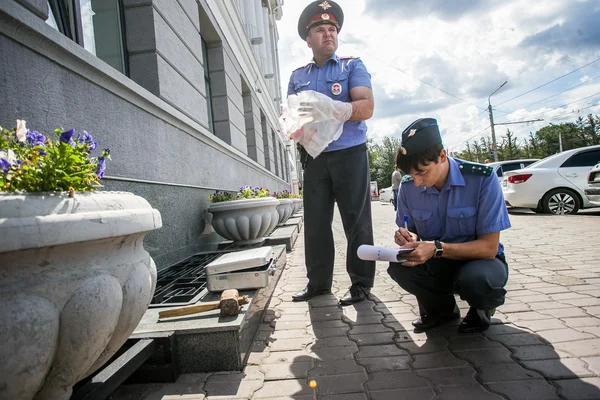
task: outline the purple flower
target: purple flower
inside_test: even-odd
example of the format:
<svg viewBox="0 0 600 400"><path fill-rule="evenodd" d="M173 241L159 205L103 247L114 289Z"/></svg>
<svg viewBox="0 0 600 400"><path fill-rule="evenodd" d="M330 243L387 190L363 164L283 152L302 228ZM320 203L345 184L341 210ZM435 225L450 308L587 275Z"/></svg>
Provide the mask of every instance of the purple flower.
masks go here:
<svg viewBox="0 0 600 400"><path fill-rule="evenodd" d="M5 159L4 158L0 158L0 167L6 175L6 172L7 174L9 168L11 167L11 163Z"/></svg>
<svg viewBox="0 0 600 400"><path fill-rule="evenodd" d="M42 156L46 156L47 154L48 153L44 150L40 149L41 150L37 150L39 151L39 155Z"/></svg>
<svg viewBox="0 0 600 400"><path fill-rule="evenodd" d="M105 157L102 156L98 158L97 167L97 171L96 171L98 178L102 178L104 175L106 167L106 162Z"/></svg>
<svg viewBox="0 0 600 400"><path fill-rule="evenodd" d="M74 129L70 129L70 130L62 132L60 135L60 142L65 143L70 143L75 132Z"/></svg>
<svg viewBox="0 0 600 400"><path fill-rule="evenodd" d="M26 139L27 143L33 147L38 146L44 146L46 140L45 136L36 131L28 131L26 135Z"/></svg>
<svg viewBox="0 0 600 400"><path fill-rule="evenodd" d="M93 139L92 135L85 131L84 130L82 134L78 134L77 140L79 143L83 143L89 145L91 151L96 150L97 146L97 142L93 140Z"/></svg>

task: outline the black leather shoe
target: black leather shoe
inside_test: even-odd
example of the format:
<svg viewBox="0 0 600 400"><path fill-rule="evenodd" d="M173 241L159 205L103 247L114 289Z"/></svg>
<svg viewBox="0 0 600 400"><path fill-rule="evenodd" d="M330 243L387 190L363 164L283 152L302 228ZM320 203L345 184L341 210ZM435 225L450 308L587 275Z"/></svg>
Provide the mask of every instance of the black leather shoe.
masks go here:
<svg viewBox="0 0 600 400"><path fill-rule="evenodd" d="M344 296L339 301L341 305L349 305L360 302L366 299L367 296L370 292L370 288L366 288L360 285L352 285Z"/></svg>
<svg viewBox="0 0 600 400"><path fill-rule="evenodd" d="M307 301L317 296L321 295L330 294L332 290L328 289L318 289L308 284L305 288L292 296L292 300L297 302L302 301Z"/></svg>
<svg viewBox="0 0 600 400"><path fill-rule="evenodd" d="M487 310L482 310L471 307L465 317L461 323L458 328L459 332L466 333L482 332L488 329L490 325L491 319L495 312L495 309Z"/></svg>
<svg viewBox="0 0 600 400"><path fill-rule="evenodd" d="M415 328L415 331L422 332L433 328L447 322L460 318L460 311L457 305L456 305L453 312L449 314L433 315L427 315L421 316L413 321L412 324Z"/></svg>

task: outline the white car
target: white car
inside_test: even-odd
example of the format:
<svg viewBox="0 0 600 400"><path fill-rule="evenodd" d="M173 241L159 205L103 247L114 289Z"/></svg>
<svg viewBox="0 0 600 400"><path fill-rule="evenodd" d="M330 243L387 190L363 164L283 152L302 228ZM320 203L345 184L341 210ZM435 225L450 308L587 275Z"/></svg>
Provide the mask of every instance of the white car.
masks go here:
<svg viewBox="0 0 600 400"><path fill-rule="evenodd" d="M519 159L517 160L510 160L488 163L487 166L495 167L495 172L498 177L499 182L502 184L503 178L504 173L515 170L524 168L540 160L541 159Z"/></svg>
<svg viewBox="0 0 600 400"><path fill-rule="evenodd" d="M392 186L380 190L379 195L380 202L393 204L393 197Z"/></svg>
<svg viewBox="0 0 600 400"><path fill-rule="evenodd" d="M529 208L537 212L557 214L575 214L579 209L593 207L584 193L587 183L588 172L592 166L600 162L600 145L594 145L565 151L548 157L523 169L506 172L502 183L504 198L508 206Z"/></svg>
<svg viewBox="0 0 600 400"><path fill-rule="evenodd" d="M595 206L600 206L600 162L591 169L588 175L588 184L584 191L590 203Z"/></svg>

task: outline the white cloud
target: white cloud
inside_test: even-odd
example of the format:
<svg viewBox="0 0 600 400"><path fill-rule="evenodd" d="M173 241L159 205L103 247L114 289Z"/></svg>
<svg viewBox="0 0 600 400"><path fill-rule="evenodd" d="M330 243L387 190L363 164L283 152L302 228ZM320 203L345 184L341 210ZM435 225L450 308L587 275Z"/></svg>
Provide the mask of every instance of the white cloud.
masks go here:
<svg viewBox="0 0 600 400"><path fill-rule="evenodd" d="M369 135L377 141L386 136L397 136L415 119L426 116L437 118L447 147L460 146L469 138L475 136L472 140L490 135L487 98L504 80L509 82L491 98L496 123L521 121L527 119L544 118L545 122L495 127L497 136L502 136L508 127L520 138L560 117L575 120L579 114L597 113L600 87L594 77L600 75L600 61L530 93L511 100L517 96L595 60L600 46L600 24L595 23L600 17L600 6L593 0L550 0L538 3L527 0L508 0L500 3L490 0L471 0L416 2L412 0L338 0L345 13L345 21L340 36L338 54L360 56L372 75L376 108L374 117L368 121ZM278 22L280 66L284 93L291 72L309 61L313 55L297 34L297 18L309 1L294 0L284 3L282 20ZM420 79L460 97L464 102L422 83ZM590 95L589 99L564 107L559 106ZM570 91L564 90L582 83L586 84ZM525 107L548 97L544 102ZM567 120L557 119L551 123L559 123Z"/></svg>

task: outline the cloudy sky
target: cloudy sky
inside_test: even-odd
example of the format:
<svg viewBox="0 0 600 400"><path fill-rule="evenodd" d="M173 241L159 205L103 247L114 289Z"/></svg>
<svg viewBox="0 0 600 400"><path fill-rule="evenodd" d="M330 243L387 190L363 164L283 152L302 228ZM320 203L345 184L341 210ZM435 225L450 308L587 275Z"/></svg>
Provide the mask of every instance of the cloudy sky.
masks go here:
<svg viewBox="0 0 600 400"><path fill-rule="evenodd" d="M419 0L338 0L345 13L345 22L339 36L338 55L360 56L371 73L375 100L375 115L368 123L369 135L377 141L386 136L399 137L403 129L419 117L433 117L437 119L443 134L446 147L458 152L467 142L490 135L490 123L487 111L488 96L504 82L509 82L491 98L495 123L543 119L543 122L496 126L497 140L510 128L520 139L548 124L574 121L578 115L600 114L600 0L548 0L541 2L526 0ZM286 0L283 7L283 18L278 22L280 66L284 96L291 71L311 61L312 53L297 34L297 19L309 0Z"/></svg>

